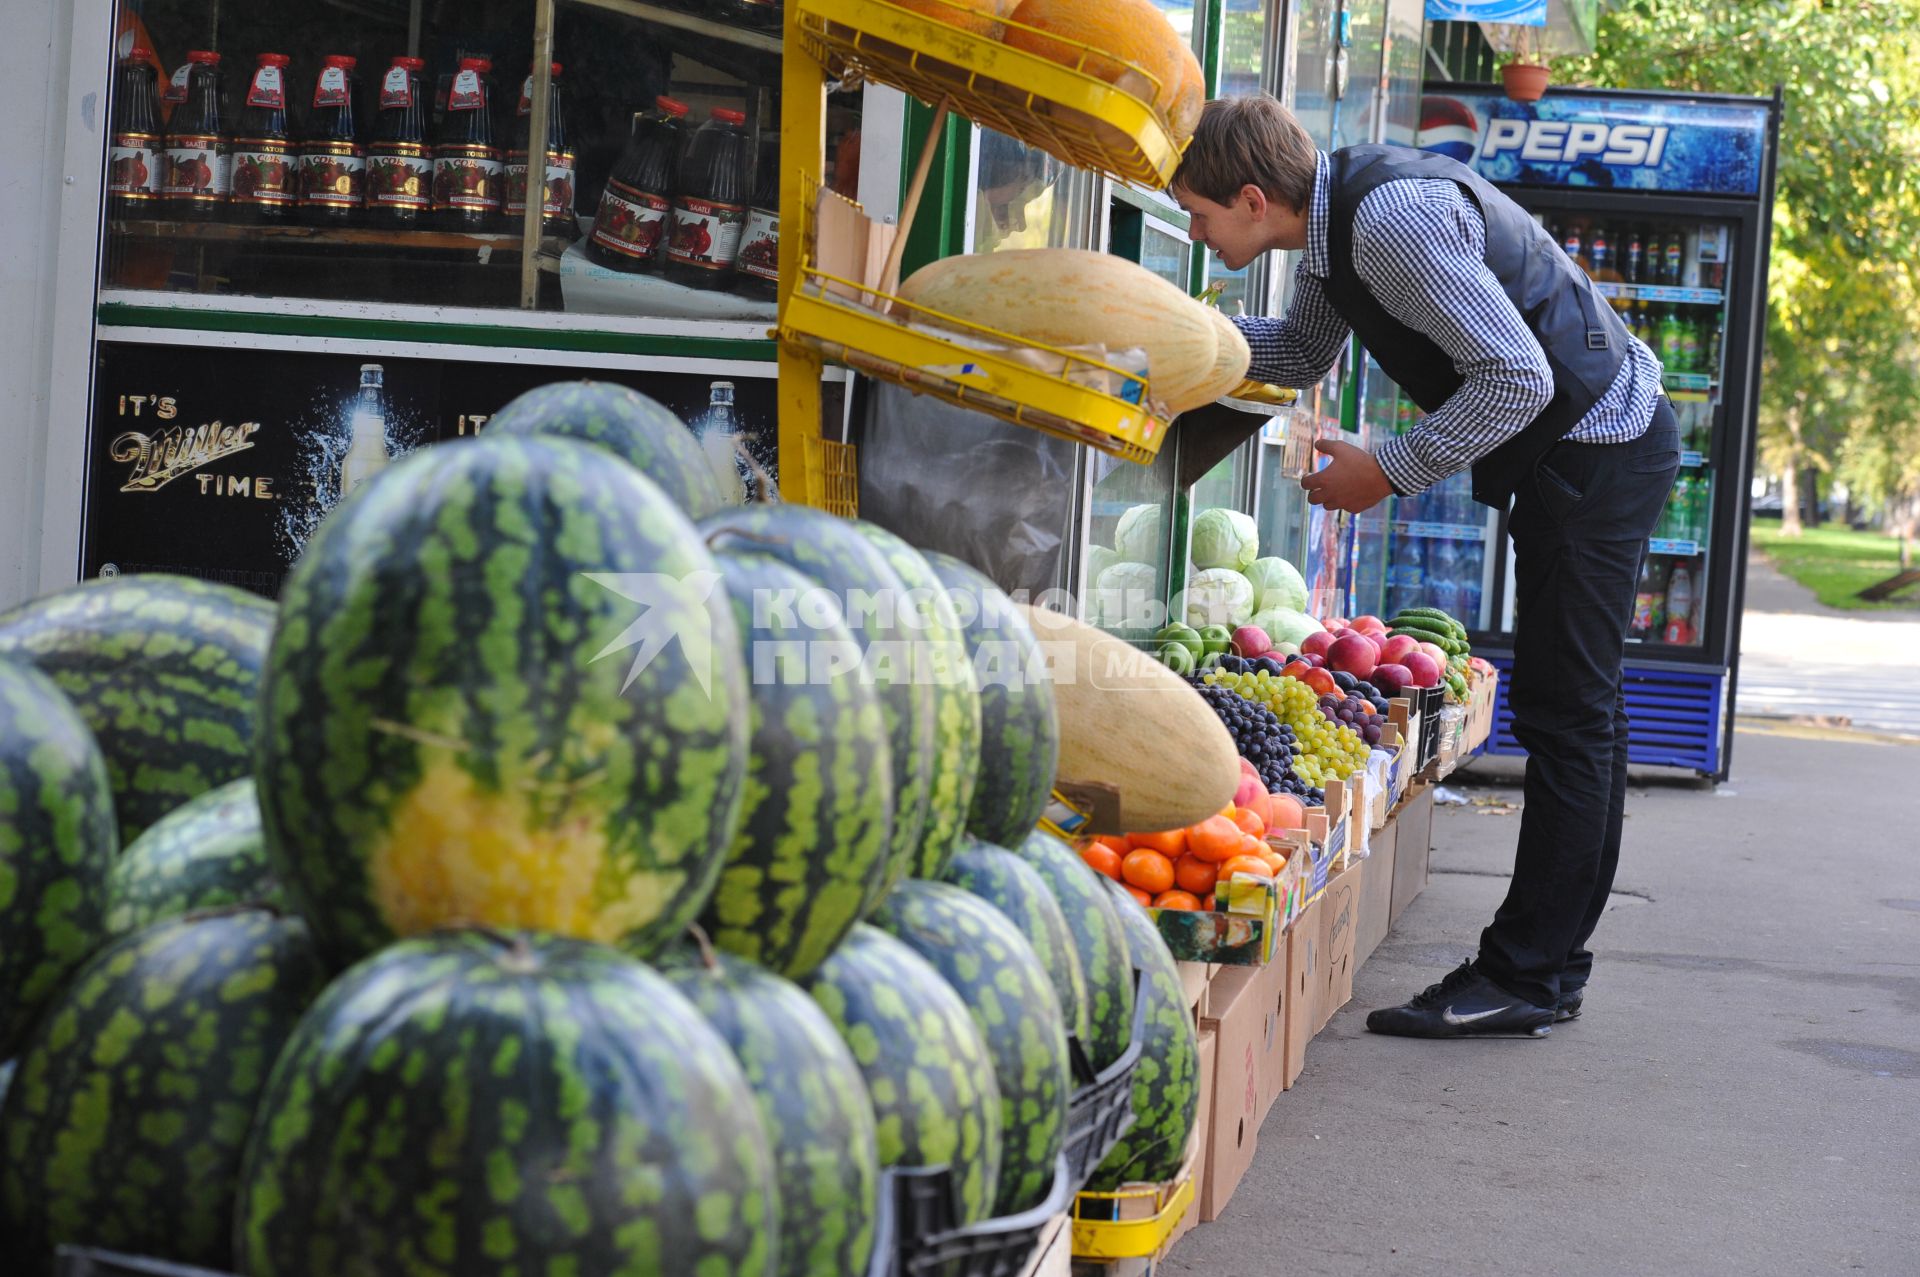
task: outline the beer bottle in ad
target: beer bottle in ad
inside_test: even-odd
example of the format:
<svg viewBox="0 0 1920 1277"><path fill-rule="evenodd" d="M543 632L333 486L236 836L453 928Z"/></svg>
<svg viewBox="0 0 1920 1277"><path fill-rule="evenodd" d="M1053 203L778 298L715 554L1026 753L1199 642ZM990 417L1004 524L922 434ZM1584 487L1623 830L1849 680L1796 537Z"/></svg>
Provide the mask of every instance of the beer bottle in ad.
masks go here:
<svg viewBox="0 0 1920 1277"><path fill-rule="evenodd" d="M574 206L575 154L568 146L561 86L562 63L551 63L551 83L548 100L546 171L541 233L571 239L579 235ZM526 211L528 195L531 120L534 77L529 73L521 91L514 128L513 143L506 156L506 215L517 228Z"/></svg>
<svg viewBox="0 0 1920 1277"><path fill-rule="evenodd" d="M231 176L232 220L260 223L283 223L288 220L297 200L297 169L287 122L286 68L290 60L286 54L260 53L250 82L233 144Z"/></svg>
<svg viewBox="0 0 1920 1277"><path fill-rule="evenodd" d="M190 67L185 100L176 107L166 133L166 153L161 195L163 210L168 216L204 220L218 217L224 210L230 188L232 139L224 118L219 53L195 49L188 54Z"/></svg>
<svg viewBox="0 0 1920 1277"><path fill-rule="evenodd" d="M113 132L109 152L108 193L110 217L153 217L161 186L164 150L160 122L158 85L152 50L139 45L119 67L113 104Z"/></svg>
<svg viewBox="0 0 1920 1277"><path fill-rule="evenodd" d="M360 389L350 417L349 443L340 463L338 484L339 498L343 500L355 489L386 467L390 459L385 438L384 371L382 365L370 363L361 365Z"/></svg>
<svg viewBox="0 0 1920 1277"><path fill-rule="evenodd" d="M705 289L728 289L733 283L751 192L747 190L747 142L743 112L717 107L710 111L708 121L696 131L681 167L666 250L667 276L686 286Z"/></svg>
<svg viewBox="0 0 1920 1277"><path fill-rule="evenodd" d="M686 106L672 98L660 96L654 112L635 115L631 137L604 190L587 247L588 256L601 265L618 271L637 272L658 266L669 219L679 157L683 149Z"/></svg>
<svg viewBox="0 0 1920 1277"><path fill-rule="evenodd" d="M344 224L358 219L364 202L366 161L356 110L355 58L345 55L327 55L313 92L311 123L299 148L300 186L299 204L304 220L320 224Z"/></svg>
<svg viewBox="0 0 1920 1277"><path fill-rule="evenodd" d="M432 208L433 163L426 135L427 103L422 75L423 59L396 55L382 78L374 140L367 151L367 203L369 220L378 225L418 226Z"/></svg>
<svg viewBox="0 0 1920 1277"><path fill-rule="evenodd" d="M462 58L449 91L446 114L434 152L433 169L434 212L441 226L449 230L480 232L497 230L503 208L504 166L500 149L495 145L490 81L491 62L485 58Z"/></svg>
<svg viewBox="0 0 1920 1277"><path fill-rule="evenodd" d="M762 146L758 163L758 174L739 257L739 293L764 300L773 300L777 293L779 262L779 203L780 181L778 139L770 137Z"/></svg>

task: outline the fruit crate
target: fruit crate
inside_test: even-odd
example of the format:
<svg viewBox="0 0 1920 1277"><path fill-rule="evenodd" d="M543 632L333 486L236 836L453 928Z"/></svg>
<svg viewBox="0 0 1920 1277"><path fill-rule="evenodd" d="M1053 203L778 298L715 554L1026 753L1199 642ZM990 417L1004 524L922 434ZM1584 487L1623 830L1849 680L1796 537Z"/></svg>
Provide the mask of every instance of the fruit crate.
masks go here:
<svg viewBox="0 0 1920 1277"><path fill-rule="evenodd" d="M824 190L803 214L801 271L780 318L781 340L837 361L863 374L1143 464L1152 462L1168 434L1169 423L1154 412L1146 373L1089 355L1046 346L903 301L871 283L858 281L820 263L820 224L825 217L834 222L833 243L842 243L843 231L867 226L863 212L840 196Z"/></svg>
<svg viewBox="0 0 1920 1277"><path fill-rule="evenodd" d="M1132 1080L1145 1047L1148 1000L1139 994L1144 975L1136 968L1134 982L1136 993L1129 1046L1115 1062L1096 1074L1078 1038L1069 1038L1073 1074L1076 1087L1069 1100L1066 1138L1063 1150L1073 1191L1078 1192L1116 1144L1136 1124L1132 1103Z"/></svg>
<svg viewBox="0 0 1920 1277"><path fill-rule="evenodd" d="M62 1246L58 1250L53 1271L56 1277L230 1277L224 1273L200 1267L93 1248Z"/></svg>
<svg viewBox="0 0 1920 1277"><path fill-rule="evenodd" d="M875 1255L866 1277L1025 1277L1048 1225L1067 1211L1074 1197L1067 1157L1063 1153L1057 1160L1054 1182L1045 1201L1028 1211L963 1226L954 1224L954 1195L949 1167L895 1168L883 1172Z"/></svg>
<svg viewBox="0 0 1920 1277"><path fill-rule="evenodd" d="M1076 1259L1104 1260L1141 1259L1158 1255L1193 1203L1195 1186L1192 1172L1165 1184L1122 1189L1105 1193L1082 1193L1075 1199L1072 1218L1073 1252Z"/></svg>
<svg viewBox="0 0 1920 1277"><path fill-rule="evenodd" d="M1440 712L1444 704L1444 689L1437 686L1429 688L1407 688L1390 702L1394 711L1389 716L1407 735L1412 754L1412 768L1416 775L1425 771L1437 758L1440 745ZM1417 738L1412 732L1417 727Z"/></svg>
<svg viewBox="0 0 1920 1277"><path fill-rule="evenodd" d="M1167 187L1182 155L1167 117L1150 103L1166 99L1159 81L1143 69L1087 45L1048 33L1033 33L1065 56L1058 61L1016 48L987 33L966 28L988 25L1005 30L1030 30L942 0L915 0L914 10L880 0L792 0L800 38L809 55L840 79L863 79L896 87L931 105L943 104L976 123L1043 150L1072 166L1155 189Z"/></svg>

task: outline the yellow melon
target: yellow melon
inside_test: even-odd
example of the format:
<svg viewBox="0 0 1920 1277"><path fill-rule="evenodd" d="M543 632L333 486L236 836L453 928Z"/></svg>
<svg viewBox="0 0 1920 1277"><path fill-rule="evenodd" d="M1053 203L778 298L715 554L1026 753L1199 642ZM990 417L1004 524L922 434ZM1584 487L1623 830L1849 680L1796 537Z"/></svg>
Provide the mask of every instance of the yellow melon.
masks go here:
<svg viewBox="0 0 1920 1277"><path fill-rule="evenodd" d="M934 19L944 24L994 40L1000 39L1004 31L1003 20L1016 0L889 0L899 7Z"/></svg>
<svg viewBox="0 0 1920 1277"><path fill-rule="evenodd" d="M1190 49L1186 49L1180 83L1169 113L1169 121L1175 146L1181 148L1192 138L1205 104L1205 83L1204 72L1199 62Z"/></svg>
<svg viewBox="0 0 1920 1277"><path fill-rule="evenodd" d="M1148 0L1022 0L1008 15L1005 44L1066 65L1079 65L1084 52L1066 40L1091 47L1105 57L1088 57L1083 70L1142 97L1163 113L1170 114L1181 91L1184 62L1194 56L1165 15ZM1129 67L1136 67L1152 76L1157 89L1128 74Z"/></svg>
<svg viewBox="0 0 1920 1277"><path fill-rule="evenodd" d="M1250 349L1238 327L1222 312L1213 308L1206 308L1215 322L1218 345L1217 356L1212 375L1193 391L1196 396L1204 396L1200 402L1211 402L1224 396L1242 383L1246 376L1250 362Z"/></svg>

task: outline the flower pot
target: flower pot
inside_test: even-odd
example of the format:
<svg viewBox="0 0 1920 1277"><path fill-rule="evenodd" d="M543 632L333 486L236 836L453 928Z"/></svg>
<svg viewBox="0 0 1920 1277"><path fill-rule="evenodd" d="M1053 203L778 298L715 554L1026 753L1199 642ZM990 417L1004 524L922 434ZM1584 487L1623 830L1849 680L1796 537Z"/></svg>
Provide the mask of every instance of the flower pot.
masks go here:
<svg viewBox="0 0 1920 1277"><path fill-rule="evenodd" d="M1522 63L1508 63L1501 68L1501 77L1507 96L1514 101L1531 102L1541 99L1550 81L1550 70L1547 66Z"/></svg>

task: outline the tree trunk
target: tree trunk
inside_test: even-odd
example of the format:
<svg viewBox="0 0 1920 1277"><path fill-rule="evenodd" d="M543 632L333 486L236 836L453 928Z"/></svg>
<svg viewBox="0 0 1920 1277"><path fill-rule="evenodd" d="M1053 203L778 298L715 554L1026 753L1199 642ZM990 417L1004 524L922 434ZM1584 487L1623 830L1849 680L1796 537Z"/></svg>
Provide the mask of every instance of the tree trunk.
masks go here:
<svg viewBox="0 0 1920 1277"><path fill-rule="evenodd" d="M1800 507L1801 497L1800 473L1797 464L1797 455L1790 455L1781 475L1782 497L1782 536L1800 536L1803 530Z"/></svg>

